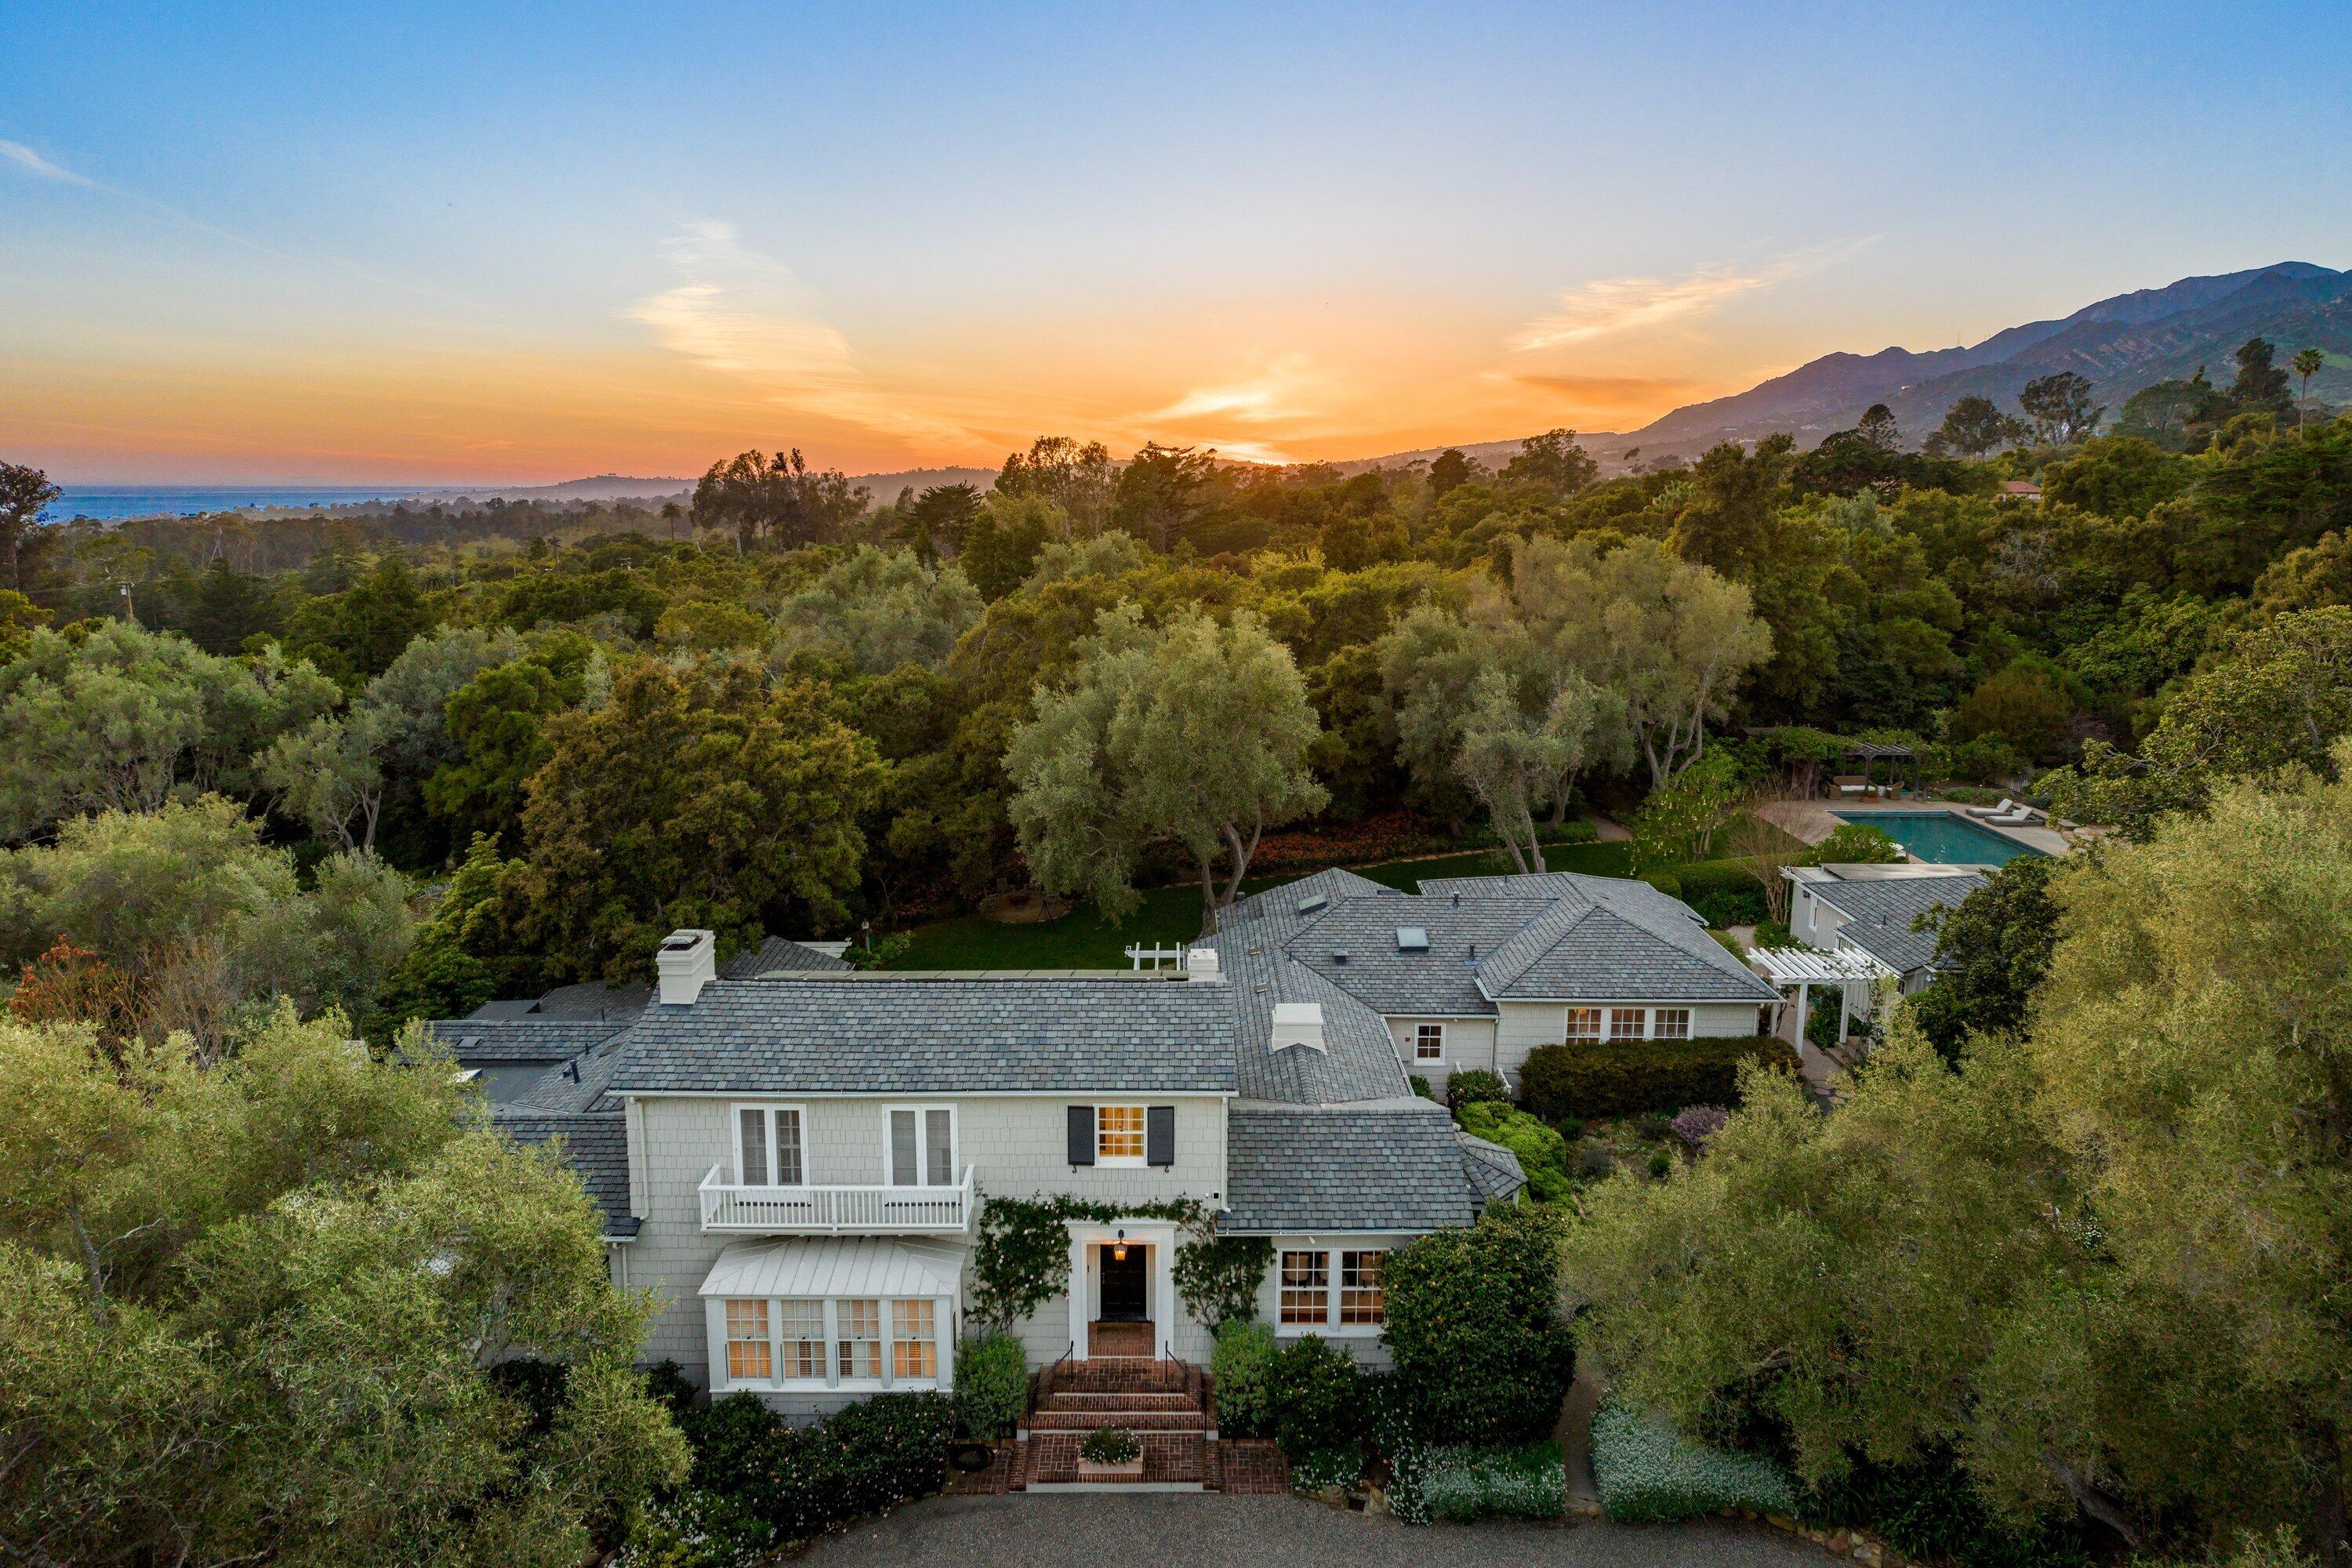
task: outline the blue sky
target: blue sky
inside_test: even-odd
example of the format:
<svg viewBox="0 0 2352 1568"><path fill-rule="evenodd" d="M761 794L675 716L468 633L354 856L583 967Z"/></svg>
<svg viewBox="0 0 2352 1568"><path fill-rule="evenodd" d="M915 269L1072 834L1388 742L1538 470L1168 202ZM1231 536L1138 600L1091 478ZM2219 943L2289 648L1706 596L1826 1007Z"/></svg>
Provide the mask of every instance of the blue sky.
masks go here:
<svg viewBox="0 0 2352 1568"><path fill-rule="evenodd" d="M685 472L745 445L795 444L854 469L982 459L1043 431L1206 443L1265 458L1355 455L1568 425L1619 430L1833 349L1944 346L2125 289L2283 259L2352 264L2352 116L2340 93L2352 33L2342 5L1020 8L712 6L101 7L20 0L0 12L0 455L76 479L539 479L599 469Z"/></svg>

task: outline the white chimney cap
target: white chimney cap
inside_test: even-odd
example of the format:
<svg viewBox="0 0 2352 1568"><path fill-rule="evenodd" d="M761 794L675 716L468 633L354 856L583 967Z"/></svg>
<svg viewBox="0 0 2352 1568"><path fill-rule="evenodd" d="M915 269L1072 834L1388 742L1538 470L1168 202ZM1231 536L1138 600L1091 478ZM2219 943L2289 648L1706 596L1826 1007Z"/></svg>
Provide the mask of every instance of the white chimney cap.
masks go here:
<svg viewBox="0 0 2352 1568"><path fill-rule="evenodd" d="M1190 950L1186 961L1186 972L1189 979L1195 982L1214 982L1222 979L1220 956L1215 949L1207 947L1194 947Z"/></svg>
<svg viewBox="0 0 2352 1568"><path fill-rule="evenodd" d="M657 952L658 1001L662 1005L683 1005L694 1004L704 986L716 977L715 933L707 930L677 930L663 941Z"/></svg>
<svg viewBox="0 0 2352 1568"><path fill-rule="evenodd" d="M1320 1003L1276 1003L1272 1009L1271 1050L1277 1051L1292 1047L1302 1047L1320 1053L1325 1051L1323 1012Z"/></svg>

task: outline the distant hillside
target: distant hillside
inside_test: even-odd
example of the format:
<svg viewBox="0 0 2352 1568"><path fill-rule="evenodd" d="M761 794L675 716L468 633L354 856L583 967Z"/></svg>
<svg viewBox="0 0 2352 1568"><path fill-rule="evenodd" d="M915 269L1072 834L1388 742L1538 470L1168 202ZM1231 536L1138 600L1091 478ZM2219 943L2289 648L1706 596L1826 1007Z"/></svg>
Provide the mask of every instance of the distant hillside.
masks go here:
<svg viewBox="0 0 2352 1568"><path fill-rule="evenodd" d="M2329 355L2328 366L2312 382L2312 395L2335 403L2352 395L2352 274L2305 263L2292 262L2221 276L2194 278L2098 301L2065 318L2011 327L1970 347L1917 353L1891 347L1869 355L1830 353L1738 395L1679 408L1622 439L1652 453L1694 454L1715 442L1787 431L1809 447L1833 430L1851 427L1872 403L1886 402L1909 442L1922 438L1962 395L1984 395L2014 413L2016 395L2030 379L2067 370L2085 376L2112 412L2133 393L2158 381L2189 376L2201 363L2217 382L2230 379L2231 353L2250 337L2263 336L2277 345L2282 364L2301 347L2317 346Z"/></svg>
<svg viewBox="0 0 2352 1568"><path fill-rule="evenodd" d="M459 490L453 493L470 499L486 500L496 497L512 500L571 501L673 499L693 490L695 479L663 477L637 478L606 474L544 486L526 487L500 487Z"/></svg>
<svg viewBox="0 0 2352 1568"><path fill-rule="evenodd" d="M997 476L996 469L961 467L947 467L932 468L917 468L888 473L849 476L853 483L867 488L876 502L885 504L894 501L902 489L913 488L918 493L933 486L971 484L983 490L991 489Z"/></svg>

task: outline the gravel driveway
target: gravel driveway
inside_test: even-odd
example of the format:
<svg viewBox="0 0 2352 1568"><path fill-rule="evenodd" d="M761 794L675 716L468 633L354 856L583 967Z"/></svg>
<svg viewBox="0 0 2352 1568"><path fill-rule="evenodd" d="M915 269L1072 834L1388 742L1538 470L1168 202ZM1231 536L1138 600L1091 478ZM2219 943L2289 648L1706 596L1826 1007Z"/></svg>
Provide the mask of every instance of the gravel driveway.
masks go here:
<svg viewBox="0 0 2352 1568"><path fill-rule="evenodd" d="M1578 1564L1601 1568L1822 1568L1830 1561L1820 1548L1763 1527L1716 1521L1668 1527L1626 1527L1591 1521L1548 1527L1513 1523L1412 1528L1294 1498L1189 1494L1040 1494L929 1499L815 1544L803 1560L815 1568L1097 1568L1123 1563L1153 1568L1426 1568L1436 1563L1490 1565Z"/></svg>

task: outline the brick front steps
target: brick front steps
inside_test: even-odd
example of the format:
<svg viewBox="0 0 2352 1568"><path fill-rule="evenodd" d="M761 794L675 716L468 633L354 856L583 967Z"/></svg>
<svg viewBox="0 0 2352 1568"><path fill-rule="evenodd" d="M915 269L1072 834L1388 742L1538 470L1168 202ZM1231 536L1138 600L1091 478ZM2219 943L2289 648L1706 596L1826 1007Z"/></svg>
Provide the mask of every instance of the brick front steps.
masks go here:
<svg viewBox="0 0 2352 1568"><path fill-rule="evenodd" d="M1207 1404L1200 1369L1177 1361L1139 1356L1110 1356L1063 1362L1037 1374L1033 1413L1027 1417L1010 1479L1013 1490L1074 1486L1140 1486L1155 1489L1204 1489L1218 1469L1214 1440L1209 1436ZM1087 1432L1120 1427L1136 1433L1143 1447L1144 1471L1139 1482L1082 1481L1077 1473L1079 1445Z"/></svg>

